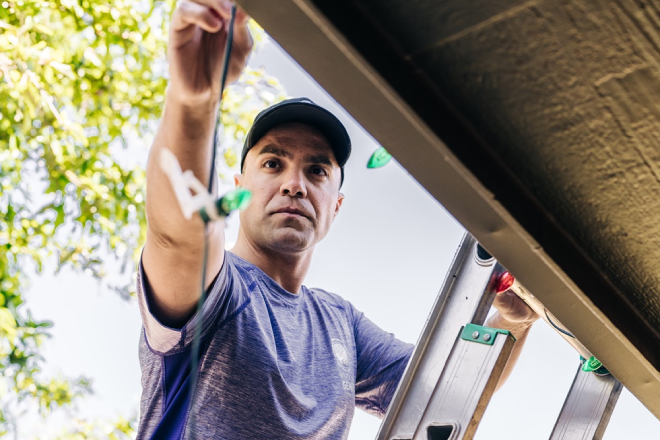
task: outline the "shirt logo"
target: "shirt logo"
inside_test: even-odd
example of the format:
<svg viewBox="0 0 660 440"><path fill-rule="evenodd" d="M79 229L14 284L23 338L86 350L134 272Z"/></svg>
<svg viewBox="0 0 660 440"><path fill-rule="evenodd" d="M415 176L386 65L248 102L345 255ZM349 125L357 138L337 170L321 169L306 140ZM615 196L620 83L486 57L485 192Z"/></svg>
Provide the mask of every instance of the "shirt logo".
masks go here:
<svg viewBox="0 0 660 440"><path fill-rule="evenodd" d="M350 366L348 352L342 341L336 339L332 339L332 349L335 356L340 365L345 369L348 369Z"/></svg>

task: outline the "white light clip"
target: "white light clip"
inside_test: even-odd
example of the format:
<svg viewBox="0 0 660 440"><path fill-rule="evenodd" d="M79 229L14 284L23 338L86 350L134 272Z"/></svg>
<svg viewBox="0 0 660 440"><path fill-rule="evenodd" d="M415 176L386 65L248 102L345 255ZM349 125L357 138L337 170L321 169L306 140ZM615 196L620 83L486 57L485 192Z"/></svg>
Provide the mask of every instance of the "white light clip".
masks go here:
<svg viewBox="0 0 660 440"><path fill-rule="evenodd" d="M182 211L184 218L191 220L194 213L204 208L208 216L212 220L216 220L222 218L217 212L215 205L216 197L209 193L207 189L194 175L191 170L182 171L179 163L175 155L169 149L162 149L160 156L160 164L161 168L169 178L171 184ZM190 190L194 191L195 195L191 194Z"/></svg>

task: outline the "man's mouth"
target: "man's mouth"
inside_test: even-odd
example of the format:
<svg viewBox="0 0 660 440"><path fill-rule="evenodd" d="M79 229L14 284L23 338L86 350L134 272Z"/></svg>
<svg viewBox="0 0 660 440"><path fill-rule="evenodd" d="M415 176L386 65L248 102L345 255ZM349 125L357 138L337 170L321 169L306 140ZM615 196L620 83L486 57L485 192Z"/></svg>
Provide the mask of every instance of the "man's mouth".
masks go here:
<svg viewBox="0 0 660 440"><path fill-rule="evenodd" d="M298 216L306 218L308 218L307 214L303 211L295 208L283 208L274 212L274 214L281 214L294 216Z"/></svg>

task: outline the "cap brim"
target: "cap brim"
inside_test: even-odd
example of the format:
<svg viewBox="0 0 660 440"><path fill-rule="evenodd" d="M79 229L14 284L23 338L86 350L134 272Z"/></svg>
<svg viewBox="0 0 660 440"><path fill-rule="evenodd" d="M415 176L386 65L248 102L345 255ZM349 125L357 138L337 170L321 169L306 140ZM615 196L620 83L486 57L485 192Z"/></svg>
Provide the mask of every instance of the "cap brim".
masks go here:
<svg viewBox="0 0 660 440"><path fill-rule="evenodd" d="M328 140L334 153L335 158L339 166L343 167L350 156L351 148L350 138L343 124L331 113L318 105L305 101L285 102L268 109L257 118L247 137L241 160L241 167L248 152L267 132L278 125L295 122L309 125L320 131Z"/></svg>

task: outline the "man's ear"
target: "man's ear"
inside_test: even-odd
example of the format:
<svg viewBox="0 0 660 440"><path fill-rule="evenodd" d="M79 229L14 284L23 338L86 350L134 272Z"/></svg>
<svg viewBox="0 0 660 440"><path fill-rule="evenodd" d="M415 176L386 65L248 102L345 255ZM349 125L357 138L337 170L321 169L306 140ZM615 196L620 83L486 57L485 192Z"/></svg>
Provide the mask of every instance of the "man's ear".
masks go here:
<svg viewBox="0 0 660 440"><path fill-rule="evenodd" d="M339 192L334 214L333 219L333 221L336 217L343 202L344 198L344 194L340 192Z"/></svg>
<svg viewBox="0 0 660 440"><path fill-rule="evenodd" d="M241 174L235 174L234 177L234 182L236 187L240 187L244 185L242 183L243 179L243 175Z"/></svg>

